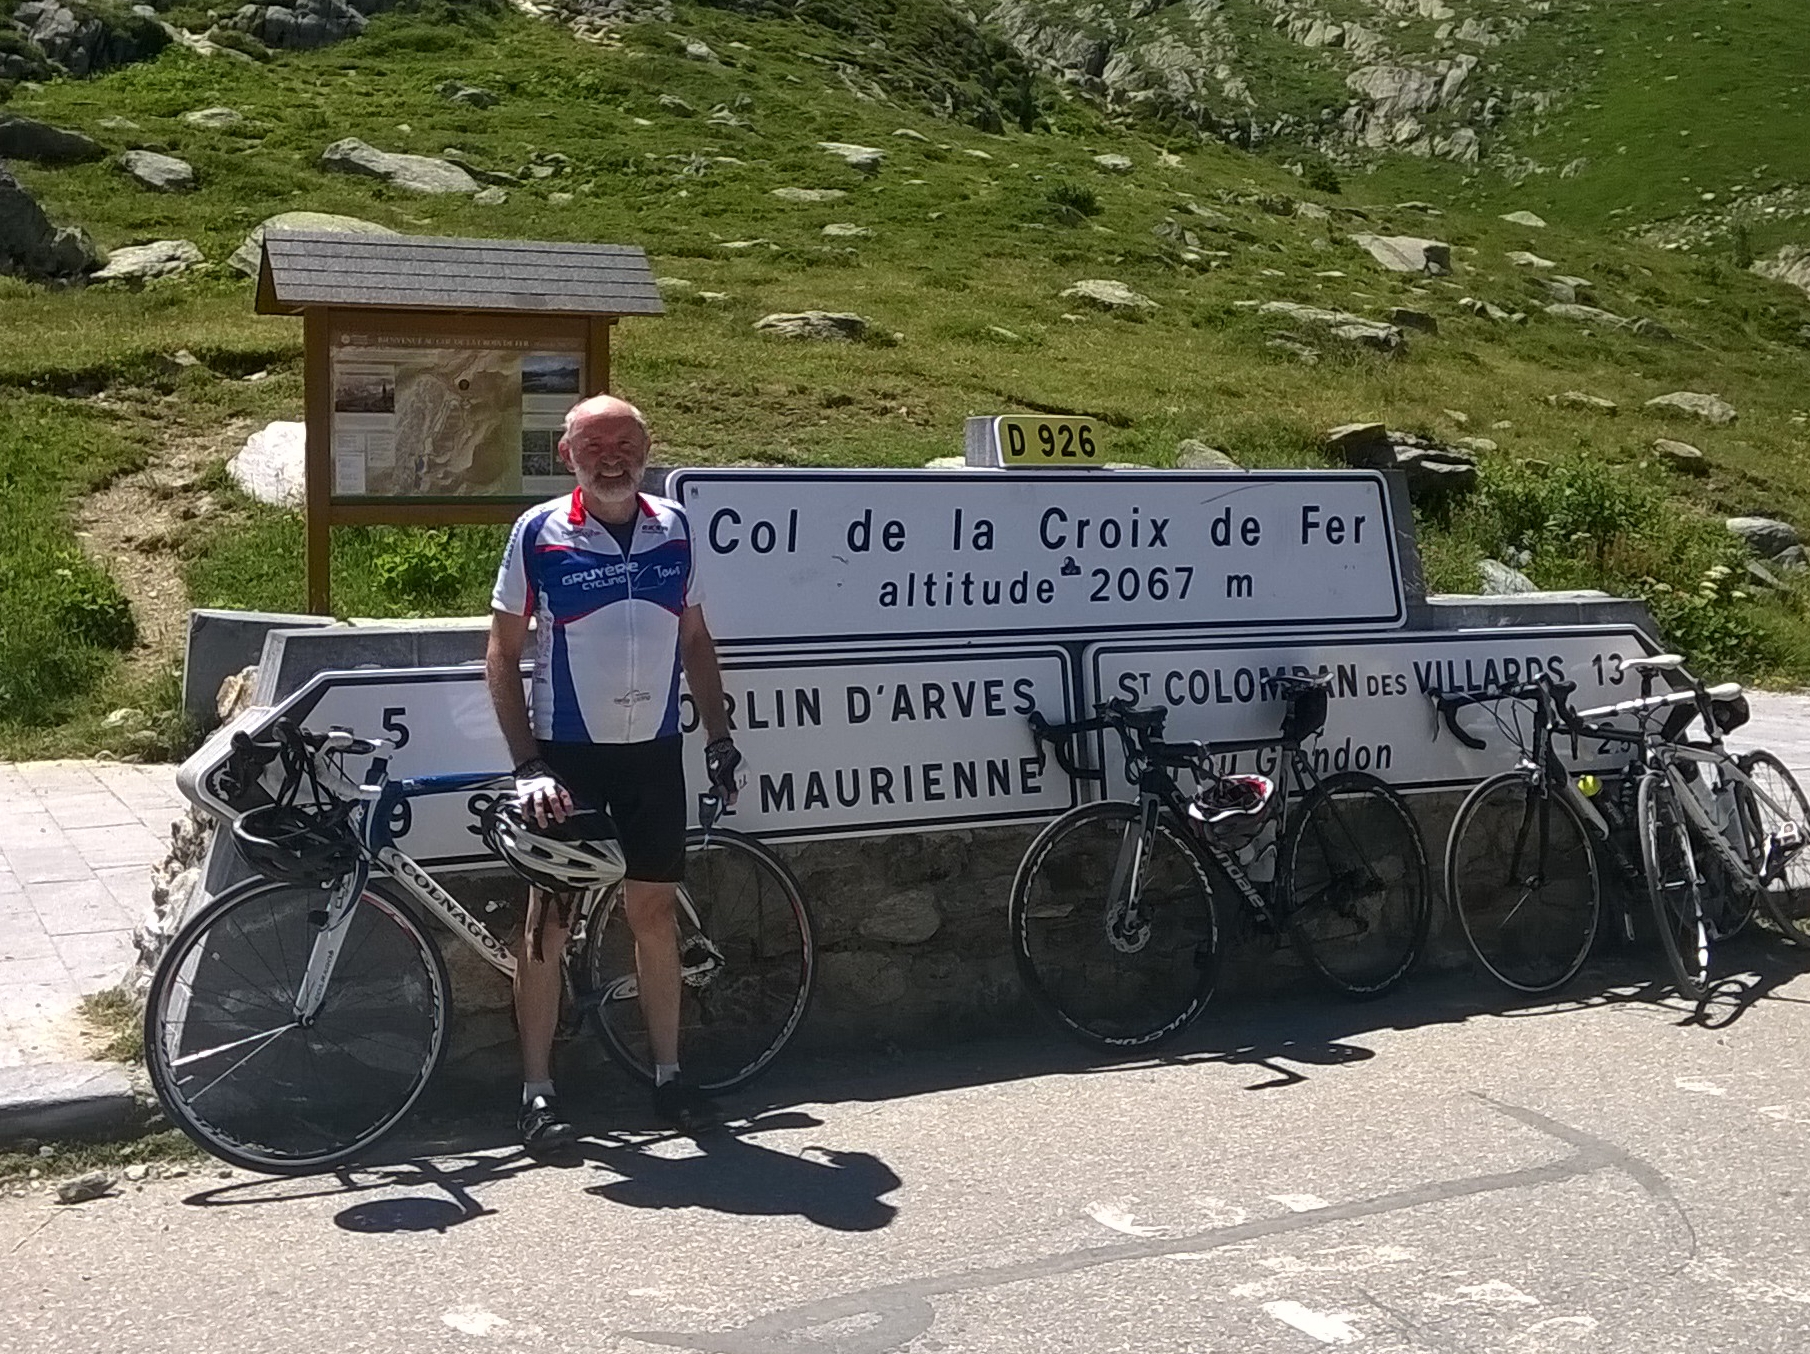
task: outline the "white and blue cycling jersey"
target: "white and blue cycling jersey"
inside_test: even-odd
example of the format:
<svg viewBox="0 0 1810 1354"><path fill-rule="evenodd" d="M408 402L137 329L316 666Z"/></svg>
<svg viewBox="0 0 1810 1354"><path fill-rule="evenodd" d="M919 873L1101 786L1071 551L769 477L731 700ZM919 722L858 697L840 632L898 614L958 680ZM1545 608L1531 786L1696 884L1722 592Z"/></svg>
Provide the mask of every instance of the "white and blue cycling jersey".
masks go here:
<svg viewBox="0 0 1810 1354"><path fill-rule="evenodd" d="M679 734L679 620L686 607L702 603L693 573L689 524L683 510L671 501L643 494L627 556L608 526L586 512L580 490L535 507L516 520L491 598L493 609L536 618L536 642L530 709L535 738L562 742L631 743Z"/></svg>

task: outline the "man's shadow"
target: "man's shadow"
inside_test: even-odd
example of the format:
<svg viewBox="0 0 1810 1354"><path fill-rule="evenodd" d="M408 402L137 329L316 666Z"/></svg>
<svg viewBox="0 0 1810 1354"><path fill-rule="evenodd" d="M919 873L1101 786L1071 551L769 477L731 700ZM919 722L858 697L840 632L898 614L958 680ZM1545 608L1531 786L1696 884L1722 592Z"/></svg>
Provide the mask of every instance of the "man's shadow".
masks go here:
<svg viewBox="0 0 1810 1354"><path fill-rule="evenodd" d="M749 1142L749 1135L774 1130L819 1127L822 1121L805 1113L773 1114L744 1124L703 1132L691 1139L700 1154L671 1159L646 1150L651 1144L585 1143L585 1156L621 1176L619 1180L587 1188L586 1193L624 1205L643 1208L703 1208L740 1215L799 1215L822 1227L843 1231L871 1231L886 1227L899 1210L879 1197L899 1188L903 1181L882 1161L869 1153L808 1146L796 1155Z"/></svg>

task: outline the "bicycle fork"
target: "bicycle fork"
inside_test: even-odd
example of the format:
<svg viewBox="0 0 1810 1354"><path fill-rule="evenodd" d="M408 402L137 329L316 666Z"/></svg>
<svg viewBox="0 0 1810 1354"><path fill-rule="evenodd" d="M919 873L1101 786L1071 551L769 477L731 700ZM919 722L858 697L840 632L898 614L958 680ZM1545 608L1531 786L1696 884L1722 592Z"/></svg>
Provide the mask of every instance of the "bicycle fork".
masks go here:
<svg viewBox="0 0 1810 1354"><path fill-rule="evenodd" d="M356 903L363 893L368 873L361 869L337 882L324 908L309 911L308 920L317 930L306 969L293 1008L297 1024L304 1027L312 1025L324 1003L333 972L344 944Z"/></svg>
<svg viewBox="0 0 1810 1354"><path fill-rule="evenodd" d="M1105 921L1109 943L1122 953L1136 952L1148 941L1152 927L1140 908L1143 883L1143 869L1155 831L1161 805L1155 797L1147 795L1140 799L1140 816L1135 833L1128 831L1122 836L1108 891Z"/></svg>

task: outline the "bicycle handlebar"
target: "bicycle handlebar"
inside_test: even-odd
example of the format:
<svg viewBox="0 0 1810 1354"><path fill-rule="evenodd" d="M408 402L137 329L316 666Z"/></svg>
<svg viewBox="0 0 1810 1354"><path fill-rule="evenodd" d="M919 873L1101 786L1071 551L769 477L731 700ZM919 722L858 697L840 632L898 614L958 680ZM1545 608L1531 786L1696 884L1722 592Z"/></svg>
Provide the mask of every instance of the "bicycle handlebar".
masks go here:
<svg viewBox="0 0 1810 1354"><path fill-rule="evenodd" d="M1137 756L1154 765L1199 768L1209 753L1201 742L1167 742L1160 737L1168 712L1164 707L1141 708L1122 696L1096 705L1096 717L1058 725L1050 724L1039 712L1033 711L1028 718L1041 757L1043 744L1048 742L1060 767L1072 778L1104 782L1105 771L1077 766L1068 741L1078 736L1112 729L1120 735L1127 759Z"/></svg>
<svg viewBox="0 0 1810 1354"><path fill-rule="evenodd" d="M1464 730L1457 722L1457 713L1464 708L1506 700L1533 700L1575 738L1587 731L1568 701L1577 688L1574 682L1562 681L1545 674L1529 681L1487 689L1479 692L1451 694L1434 691L1429 694L1446 727L1460 743L1475 750L1487 749L1487 742Z"/></svg>

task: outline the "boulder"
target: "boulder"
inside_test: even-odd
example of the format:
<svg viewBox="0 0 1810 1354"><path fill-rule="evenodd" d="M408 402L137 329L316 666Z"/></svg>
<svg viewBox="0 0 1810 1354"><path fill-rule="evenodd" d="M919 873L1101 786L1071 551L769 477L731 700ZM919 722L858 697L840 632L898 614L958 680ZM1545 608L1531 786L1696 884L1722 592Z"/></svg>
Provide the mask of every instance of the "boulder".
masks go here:
<svg viewBox="0 0 1810 1354"><path fill-rule="evenodd" d="M1666 326L1649 317L1641 317L1632 321L1629 327L1630 332L1640 337L1655 341L1668 342L1674 340L1675 336Z"/></svg>
<svg viewBox="0 0 1810 1354"><path fill-rule="evenodd" d="M389 7L390 0L360 0L356 6L343 0L294 0L291 5L246 5L221 22L221 26L248 33L271 48L296 50L317 48L361 35L367 26L367 16Z"/></svg>
<svg viewBox="0 0 1810 1354"><path fill-rule="evenodd" d="M1105 279L1085 279L1074 283L1059 294L1064 299L1080 299L1109 312L1143 312L1160 308L1156 302L1132 289L1123 282Z"/></svg>
<svg viewBox="0 0 1810 1354"><path fill-rule="evenodd" d="M1189 438L1180 442L1176 448L1175 467L1182 470L1243 470L1242 466L1226 452L1197 439Z"/></svg>
<svg viewBox="0 0 1810 1354"><path fill-rule="evenodd" d="M58 166L102 159L106 153L103 147L82 133L57 127L26 117L0 116L0 160L24 160L43 165Z"/></svg>
<svg viewBox="0 0 1810 1354"><path fill-rule="evenodd" d="M1654 441L1653 450L1673 468L1687 474L1703 475L1708 473L1709 466L1703 452L1693 445L1675 440L1662 438Z"/></svg>
<svg viewBox="0 0 1810 1354"><path fill-rule="evenodd" d="M1408 273L1424 273L1432 275L1445 275L1451 273L1450 246L1442 242L1414 237L1355 234L1350 237L1351 241L1371 254L1377 262L1390 271Z"/></svg>
<svg viewBox="0 0 1810 1354"><path fill-rule="evenodd" d="M1510 251L1504 256L1515 266L1548 269L1558 266L1553 262L1528 251Z"/></svg>
<svg viewBox="0 0 1810 1354"><path fill-rule="evenodd" d="M196 175L192 166L178 158L142 150L132 150L120 155L119 166L126 174L143 187L157 192L179 192L193 190L196 186Z"/></svg>
<svg viewBox="0 0 1810 1354"><path fill-rule="evenodd" d="M1759 260L1752 265L1752 271L1762 276L1797 288L1810 295L1810 247L1795 245L1785 245L1771 259Z"/></svg>
<svg viewBox="0 0 1810 1354"><path fill-rule="evenodd" d="M665 111L681 117L691 117L697 114L697 108L688 101L677 95L666 93L659 96L657 101L660 108Z"/></svg>
<svg viewBox="0 0 1810 1354"><path fill-rule="evenodd" d="M31 194L18 184L4 164L0 164L0 274L12 274L36 281L60 281L75 278L101 265L105 258L81 229L74 227L55 228Z"/></svg>
<svg viewBox="0 0 1810 1354"><path fill-rule="evenodd" d="M1538 591L1537 586L1523 574L1511 567L1493 559L1486 559L1478 563L1477 569L1481 579L1483 594L1487 596L1509 596L1526 594Z"/></svg>
<svg viewBox="0 0 1810 1354"><path fill-rule="evenodd" d="M1546 228L1547 222L1536 214L1529 211L1522 210L1501 215L1500 219L1509 223L1531 228L1541 229Z"/></svg>
<svg viewBox="0 0 1810 1354"><path fill-rule="evenodd" d="M1470 436L1455 439L1453 446L1475 453L1493 453L1499 450L1499 444L1493 439L1475 436Z"/></svg>
<svg viewBox="0 0 1810 1354"><path fill-rule="evenodd" d="M831 141L816 142L818 148L841 158L851 167L864 172L876 172L883 161L885 153L882 149L847 143Z"/></svg>
<svg viewBox="0 0 1810 1354"><path fill-rule="evenodd" d="M248 438L241 450L227 463L227 473L245 493L259 502L281 507L298 509L303 505L305 481L305 423L280 421L271 423Z"/></svg>
<svg viewBox="0 0 1810 1354"><path fill-rule="evenodd" d="M1129 157L1119 154L1108 153L1093 156L1093 161L1100 169L1112 173L1130 173L1134 167L1133 161Z"/></svg>
<svg viewBox="0 0 1810 1354"><path fill-rule="evenodd" d="M171 37L160 23L137 12L129 14L116 10L103 16L85 5L72 7L55 0L25 0L12 9L12 21L47 58L78 78L148 58L169 44Z"/></svg>
<svg viewBox="0 0 1810 1354"><path fill-rule="evenodd" d="M871 228L852 223L837 222L824 225L820 232L824 237L837 238L870 238L874 233Z"/></svg>
<svg viewBox="0 0 1810 1354"><path fill-rule="evenodd" d="M356 138L345 138L327 147L319 161L323 170L374 178L406 190L427 194L474 194L479 191L479 183L461 167L443 159L381 151Z"/></svg>
<svg viewBox="0 0 1810 1354"><path fill-rule="evenodd" d="M1649 399L1644 407L1663 413L1680 413L1695 417L1713 426L1726 426L1737 421L1738 413L1733 406L1714 394L1680 391Z"/></svg>
<svg viewBox="0 0 1810 1354"><path fill-rule="evenodd" d="M857 314L812 310L807 312L769 314L756 321L754 327L759 331L793 339L850 342L860 341L866 336L869 320Z"/></svg>
<svg viewBox="0 0 1810 1354"><path fill-rule="evenodd" d="M783 201L801 204L820 204L835 201L847 196L846 190L838 189L813 189L789 186L772 189L769 194Z"/></svg>
<svg viewBox="0 0 1810 1354"><path fill-rule="evenodd" d="M437 85L435 91L442 99L464 106L482 109L494 106L500 101L498 95L485 88L454 79L448 79Z"/></svg>
<svg viewBox="0 0 1810 1354"><path fill-rule="evenodd" d="M1460 308L1479 317L1499 323L1525 324L1528 318L1524 312L1511 312L1489 302L1476 298L1467 296L1460 299L1457 303Z"/></svg>
<svg viewBox="0 0 1810 1354"><path fill-rule="evenodd" d="M1572 390L1558 395L1548 397L1548 403L1557 408L1596 413L1612 417L1620 411L1616 402L1580 391Z"/></svg>
<svg viewBox="0 0 1810 1354"><path fill-rule="evenodd" d="M223 106L214 106L189 112L183 115L182 121L192 126L213 130L232 130L246 125L248 119L236 109Z"/></svg>
<svg viewBox="0 0 1810 1354"><path fill-rule="evenodd" d="M475 194L471 199L474 204L486 206L504 205L508 200L508 192L501 187L492 185L485 187Z"/></svg>
<svg viewBox="0 0 1810 1354"><path fill-rule="evenodd" d="M202 264L205 259L197 246L187 240L163 240L142 245L125 247L111 251L106 266L93 273L90 280L95 283L118 282L137 282L177 274Z"/></svg>
<svg viewBox="0 0 1810 1354"><path fill-rule="evenodd" d="M1467 493L1476 487L1477 471L1475 457L1416 435L1388 430L1382 423L1363 423L1337 426L1326 434L1324 442L1328 454L1355 468L1403 471L1413 500L1429 505Z"/></svg>
<svg viewBox="0 0 1810 1354"><path fill-rule="evenodd" d="M1746 543L1753 554L1764 560L1776 559L1795 547L1801 547L1801 540L1797 529L1784 521L1761 517L1733 517L1726 520L1727 528Z"/></svg>
<svg viewBox="0 0 1810 1354"><path fill-rule="evenodd" d="M1557 302L1545 306L1545 313L1555 318L1565 319L1607 330L1614 330L1629 326L1632 321L1605 310L1584 304Z"/></svg>
<svg viewBox="0 0 1810 1354"><path fill-rule="evenodd" d="M1299 322L1324 326L1335 336L1346 341L1392 353L1406 347L1406 336L1400 328L1392 324L1375 321L1347 312L1314 307L1291 302L1272 301L1262 303L1258 308L1260 313L1280 315Z"/></svg>
<svg viewBox="0 0 1810 1354"><path fill-rule="evenodd" d="M255 277L259 269L265 232L271 229L377 235L391 235L397 233L391 228L355 217L308 211L292 211L278 214L266 219L255 228L227 260L227 265L249 276Z"/></svg>

